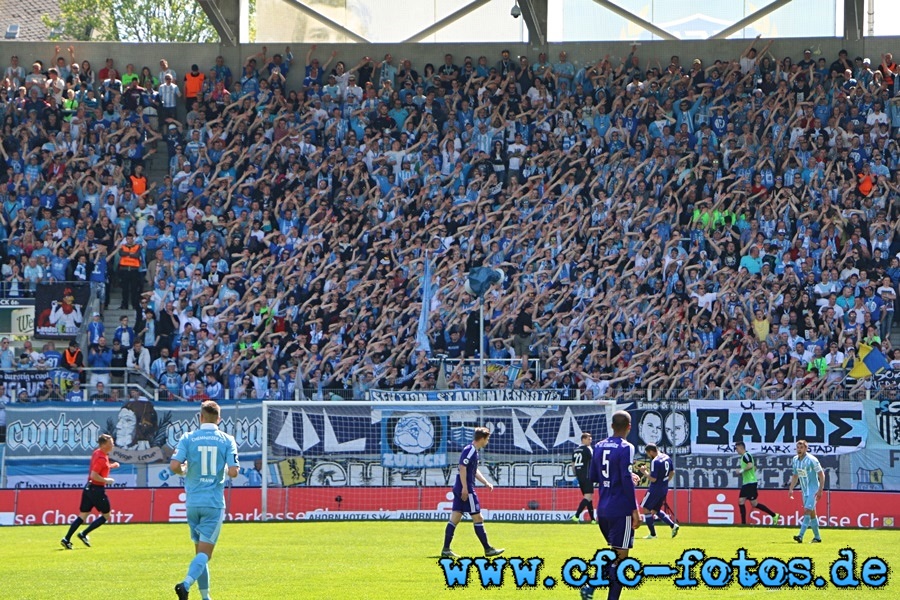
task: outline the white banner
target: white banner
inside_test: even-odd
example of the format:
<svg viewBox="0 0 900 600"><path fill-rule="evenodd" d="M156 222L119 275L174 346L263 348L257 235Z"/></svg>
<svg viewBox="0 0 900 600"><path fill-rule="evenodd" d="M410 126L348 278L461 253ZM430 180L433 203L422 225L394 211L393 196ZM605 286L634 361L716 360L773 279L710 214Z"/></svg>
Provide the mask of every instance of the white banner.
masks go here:
<svg viewBox="0 0 900 600"><path fill-rule="evenodd" d="M368 392L369 400L376 402L395 402L399 401L418 402L475 402L498 403L539 402L555 403L561 401L561 396L558 391L550 390L530 390L494 389L483 390L463 389L445 390L414 392L405 392L374 390Z"/></svg>
<svg viewBox="0 0 900 600"><path fill-rule="evenodd" d="M797 439L805 439L809 444L811 453L815 455L846 454L865 448L868 433L861 402L776 401L744 400L717 401L691 401L690 402L691 429L691 454L709 454L734 453L734 442L743 441L748 451L755 454L794 455Z"/></svg>
<svg viewBox="0 0 900 600"><path fill-rule="evenodd" d="M11 318L10 322L11 328L11 335L16 339L22 339L16 336L34 336L34 326L35 322L34 315L34 307L27 308L19 308L11 310Z"/></svg>
<svg viewBox="0 0 900 600"><path fill-rule="evenodd" d="M87 482L87 474L81 474L77 475L57 473L48 473L41 475L7 475L5 487L11 489L69 489L82 488ZM134 487L138 484L135 473L122 475L111 470L110 476L115 480L115 484L106 487L111 490L117 488Z"/></svg>
<svg viewBox="0 0 900 600"><path fill-rule="evenodd" d="M293 520L415 520L446 521L449 517L451 510L391 510L369 511L339 511L319 510L293 513ZM480 512L486 520L493 521L550 522L568 522L572 516L572 511L514 510L492 510L484 509Z"/></svg>

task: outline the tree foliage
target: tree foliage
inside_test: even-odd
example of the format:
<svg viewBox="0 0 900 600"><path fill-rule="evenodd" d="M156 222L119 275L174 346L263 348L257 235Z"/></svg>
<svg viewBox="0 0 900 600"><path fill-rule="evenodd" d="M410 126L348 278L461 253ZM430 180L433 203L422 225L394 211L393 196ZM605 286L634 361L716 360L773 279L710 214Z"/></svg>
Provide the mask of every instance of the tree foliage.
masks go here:
<svg viewBox="0 0 900 600"><path fill-rule="evenodd" d="M45 15L41 20L48 28L62 28L62 38L77 40L136 42L152 43L157 42L216 42L220 38L199 3L194 0L61 0L59 19L52 19Z"/></svg>

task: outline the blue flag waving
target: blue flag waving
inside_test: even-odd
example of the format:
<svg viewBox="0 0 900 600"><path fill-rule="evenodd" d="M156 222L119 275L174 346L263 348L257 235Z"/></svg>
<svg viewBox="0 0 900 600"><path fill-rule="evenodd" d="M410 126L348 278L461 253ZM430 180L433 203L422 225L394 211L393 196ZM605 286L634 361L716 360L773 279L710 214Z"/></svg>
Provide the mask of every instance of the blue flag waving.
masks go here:
<svg viewBox="0 0 900 600"><path fill-rule="evenodd" d="M416 336L417 347L417 351L422 351L431 352L430 343L427 333L428 329L430 309L434 292L432 278L432 271L430 258L427 252L425 254L425 265L424 274L422 280L422 302Z"/></svg>
<svg viewBox="0 0 900 600"><path fill-rule="evenodd" d="M502 269L498 269L483 267L478 267L471 270L465 285L465 291L479 298L483 297L492 284L502 284L505 280L505 273Z"/></svg>

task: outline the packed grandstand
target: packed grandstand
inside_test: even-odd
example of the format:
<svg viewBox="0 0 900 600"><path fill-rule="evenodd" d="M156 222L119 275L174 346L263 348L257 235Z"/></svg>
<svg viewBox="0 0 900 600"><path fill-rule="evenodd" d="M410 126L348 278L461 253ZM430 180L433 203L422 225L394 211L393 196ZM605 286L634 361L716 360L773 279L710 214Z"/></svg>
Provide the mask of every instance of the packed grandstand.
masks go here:
<svg viewBox="0 0 900 600"><path fill-rule="evenodd" d="M304 397L362 397L369 388L422 390L470 385L461 359L480 356L478 301L464 290L467 274L482 265L503 270L507 277L485 297L485 388L558 389L587 399L649 388L700 398L813 397L873 385L847 377L848 369L873 348L891 359L890 336L900 274L897 213L900 115L900 69L891 56L777 57L758 39L740 55L707 59L674 56L659 66L656 56L597 57L577 66L565 55L451 57L433 66L387 56L346 58L314 47L271 54L266 49L238 64L193 65L189 73L175 73L163 59L158 66L127 65L58 49L51 64L11 58L0 93L4 157L2 294L9 298L29 296L40 281L91 281L107 309L114 287L137 318L113 332L91 327L82 365L95 373L83 382L92 396L115 359L149 373L169 398L291 399L300 388ZM2 350L0 368L39 365L41 351ZM417 332L428 265L427 341Z"/></svg>

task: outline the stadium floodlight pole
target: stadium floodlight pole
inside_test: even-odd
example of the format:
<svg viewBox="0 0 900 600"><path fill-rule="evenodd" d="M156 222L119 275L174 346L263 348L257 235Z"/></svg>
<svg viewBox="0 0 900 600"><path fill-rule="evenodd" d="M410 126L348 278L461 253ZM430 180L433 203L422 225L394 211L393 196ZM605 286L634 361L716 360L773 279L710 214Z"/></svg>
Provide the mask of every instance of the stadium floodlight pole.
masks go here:
<svg viewBox="0 0 900 600"><path fill-rule="evenodd" d="M263 404L261 428L263 435L262 444L261 465L263 470L262 474L261 497L261 521L267 521L268 507L268 466L269 454L268 449L269 443L269 435L268 431L269 421L266 400Z"/></svg>
<svg viewBox="0 0 900 600"><path fill-rule="evenodd" d="M480 374L479 379L480 390L484 390L484 295L493 284L501 284L506 280L505 272L501 269L497 269L485 267L478 267L472 269L465 284L465 291L479 299L480 320L479 329L480 339L479 346L480 350L479 365Z"/></svg>
<svg viewBox="0 0 900 600"><path fill-rule="evenodd" d="M483 296L479 298L480 311L479 322L479 362L480 360L479 369L480 374L479 383L479 389L484 390L484 375L485 363L484 354L485 350L484 345L484 300Z"/></svg>

